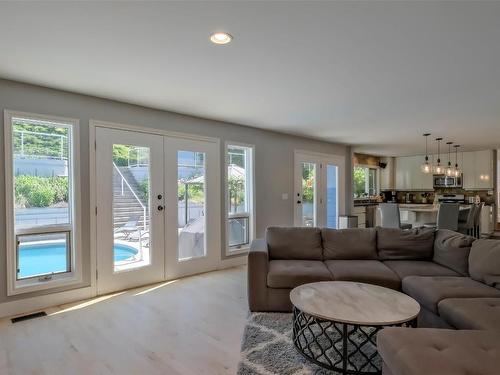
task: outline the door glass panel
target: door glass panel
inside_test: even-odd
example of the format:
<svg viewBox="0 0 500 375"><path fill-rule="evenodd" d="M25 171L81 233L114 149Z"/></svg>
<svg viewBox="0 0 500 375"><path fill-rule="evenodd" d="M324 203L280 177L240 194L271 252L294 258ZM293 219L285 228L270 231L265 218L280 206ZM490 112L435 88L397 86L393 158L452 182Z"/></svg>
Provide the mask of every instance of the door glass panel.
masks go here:
<svg viewBox="0 0 500 375"><path fill-rule="evenodd" d="M309 227L315 226L316 212L316 165L313 163L308 163L306 162L301 164L302 174L302 202L301 225Z"/></svg>
<svg viewBox="0 0 500 375"><path fill-rule="evenodd" d="M205 235L205 179L206 175L205 168L205 153L190 151L178 151L178 260L185 260L193 258L206 256Z"/></svg>
<svg viewBox="0 0 500 375"><path fill-rule="evenodd" d="M150 264L150 174L150 148L119 144L113 144L113 223L114 237L113 256L114 271L121 271L144 266Z"/></svg>
<svg viewBox="0 0 500 375"><path fill-rule="evenodd" d="M327 174L326 178L327 182L327 192L326 190L327 197L326 201L327 201L326 209L327 219L327 227L337 229L337 217L338 213L337 209L338 205L337 198L338 172L338 166L328 164L326 170Z"/></svg>

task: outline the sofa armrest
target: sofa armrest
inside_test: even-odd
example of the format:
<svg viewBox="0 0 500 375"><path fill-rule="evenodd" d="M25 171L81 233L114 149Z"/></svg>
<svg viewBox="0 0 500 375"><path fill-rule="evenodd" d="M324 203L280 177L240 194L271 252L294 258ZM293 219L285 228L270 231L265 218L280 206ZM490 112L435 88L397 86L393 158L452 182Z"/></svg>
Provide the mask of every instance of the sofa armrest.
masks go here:
<svg viewBox="0 0 500 375"><path fill-rule="evenodd" d="M251 311L265 311L267 307L267 277L269 265L269 256L267 242L263 239L257 239L252 241L248 257L247 281L248 299L249 307Z"/></svg>

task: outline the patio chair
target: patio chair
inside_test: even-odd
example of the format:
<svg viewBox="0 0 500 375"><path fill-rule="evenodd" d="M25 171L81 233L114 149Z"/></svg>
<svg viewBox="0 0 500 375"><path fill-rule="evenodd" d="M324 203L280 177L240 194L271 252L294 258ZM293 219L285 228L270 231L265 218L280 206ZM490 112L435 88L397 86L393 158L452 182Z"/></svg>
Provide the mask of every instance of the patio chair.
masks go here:
<svg viewBox="0 0 500 375"><path fill-rule="evenodd" d="M120 233L124 234L124 239L129 239L130 235L135 232L139 230L138 226L139 218L140 217L137 216L130 218L129 219L124 225L120 227L115 229L114 232L116 234Z"/></svg>

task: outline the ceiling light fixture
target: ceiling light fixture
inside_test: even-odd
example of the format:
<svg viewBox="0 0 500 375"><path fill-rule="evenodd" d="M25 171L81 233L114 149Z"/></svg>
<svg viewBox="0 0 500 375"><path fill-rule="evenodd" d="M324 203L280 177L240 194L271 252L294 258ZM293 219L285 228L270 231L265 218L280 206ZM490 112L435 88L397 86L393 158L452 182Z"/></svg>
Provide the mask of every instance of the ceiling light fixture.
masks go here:
<svg viewBox="0 0 500 375"><path fill-rule="evenodd" d="M432 167L430 163L429 164L428 149L428 136L432 134L428 133L426 133L422 135L425 137L425 147L426 151L425 160L421 167L422 172L427 174L431 172L432 172Z"/></svg>
<svg viewBox="0 0 500 375"><path fill-rule="evenodd" d="M455 163L454 176L456 177L460 177L462 173L460 169L459 170L458 161L458 148L461 146L456 144L453 146L455 149Z"/></svg>
<svg viewBox="0 0 500 375"><path fill-rule="evenodd" d="M227 44L231 42L233 38L229 33L223 32L215 32L210 35L210 41L215 44L222 45L223 45Z"/></svg>
<svg viewBox="0 0 500 375"><path fill-rule="evenodd" d="M437 174L443 174L444 170L440 163L441 162L440 157L440 144L443 139L442 137L438 137L440 138L436 138L436 140L438 144L437 149L438 149L437 158L437 163L434 167L434 172Z"/></svg>
<svg viewBox="0 0 500 375"><path fill-rule="evenodd" d="M446 170L446 175L451 177L454 173L451 162L451 145L454 143L452 142L447 142L448 148L448 162Z"/></svg>

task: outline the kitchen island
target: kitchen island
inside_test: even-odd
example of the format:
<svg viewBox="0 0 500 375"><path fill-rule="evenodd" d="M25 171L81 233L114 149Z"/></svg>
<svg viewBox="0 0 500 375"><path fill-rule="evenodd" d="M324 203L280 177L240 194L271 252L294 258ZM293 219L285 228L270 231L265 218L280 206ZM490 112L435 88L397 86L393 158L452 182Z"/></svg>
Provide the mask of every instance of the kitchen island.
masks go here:
<svg viewBox="0 0 500 375"><path fill-rule="evenodd" d="M401 223L408 223L415 227L423 226L424 224L435 223L437 218L438 206L431 204L399 204ZM377 208L375 216L375 220L376 226L381 226L381 219L380 210L381 209ZM466 205L460 205L460 211L465 211L470 209L470 206Z"/></svg>

